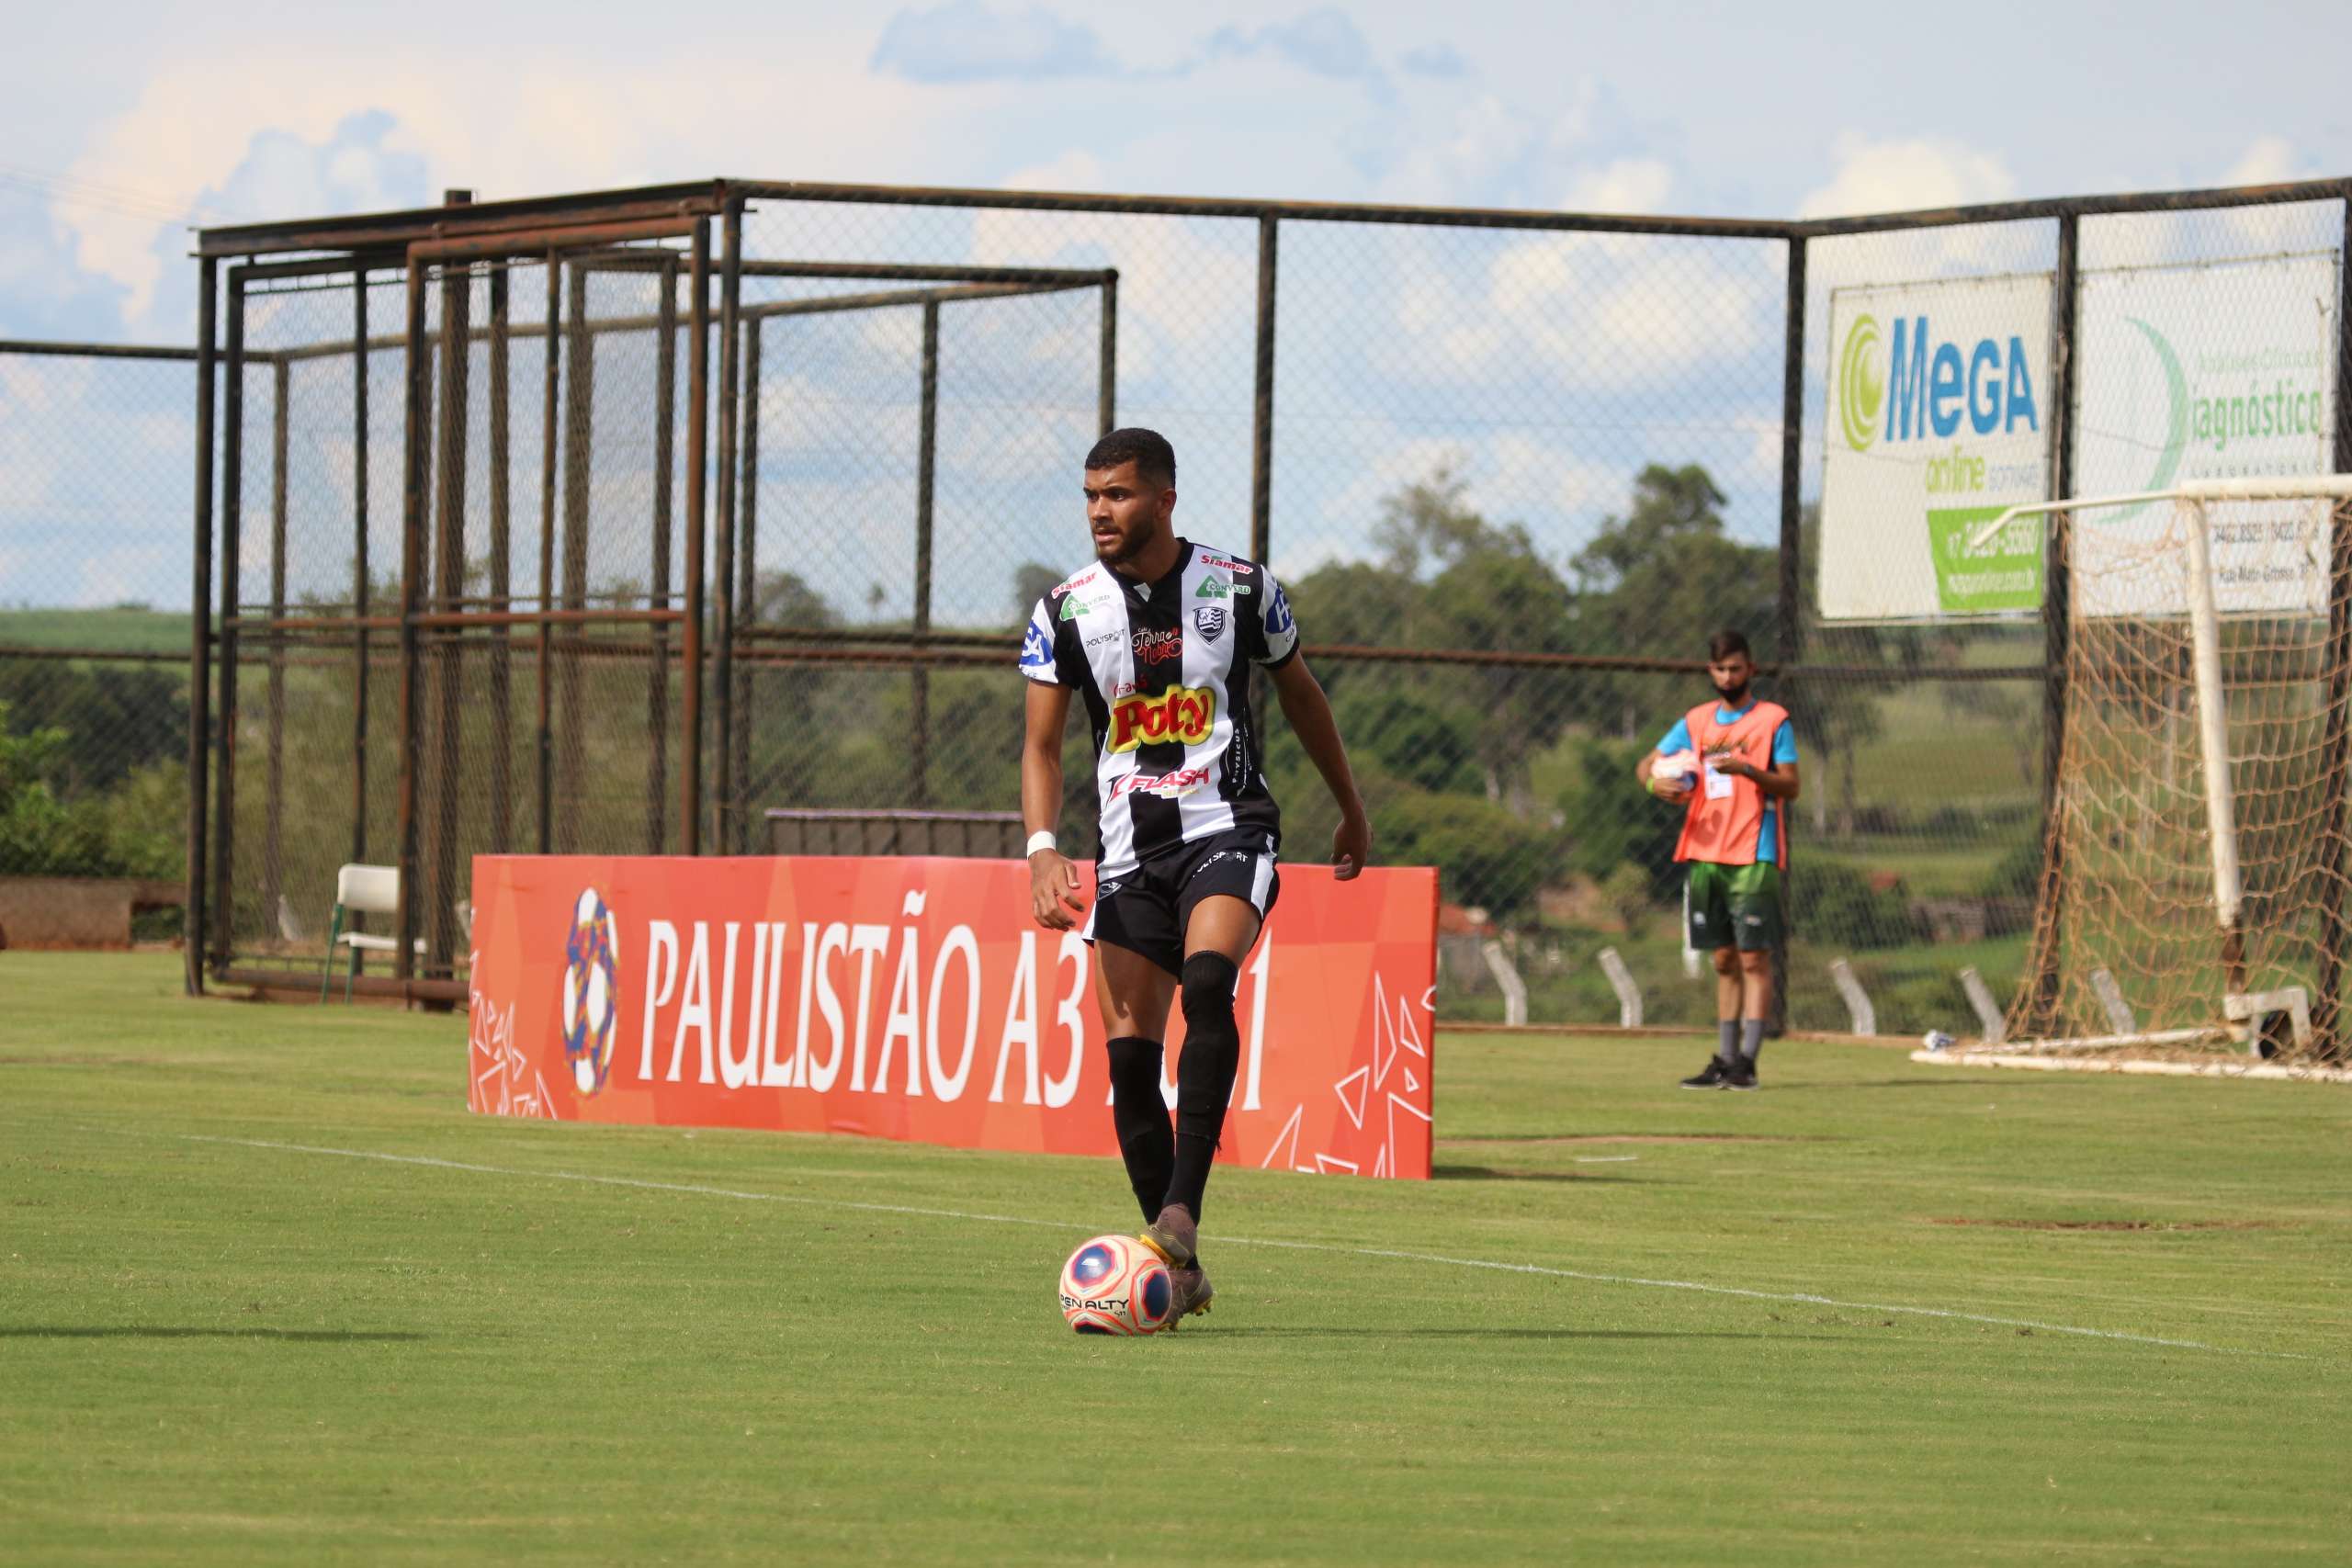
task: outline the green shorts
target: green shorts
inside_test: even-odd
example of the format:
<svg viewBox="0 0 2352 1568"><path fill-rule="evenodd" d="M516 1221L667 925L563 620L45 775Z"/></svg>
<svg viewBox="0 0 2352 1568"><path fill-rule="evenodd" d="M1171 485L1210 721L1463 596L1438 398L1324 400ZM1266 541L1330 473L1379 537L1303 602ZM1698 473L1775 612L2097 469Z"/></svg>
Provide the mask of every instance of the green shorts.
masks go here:
<svg viewBox="0 0 2352 1568"><path fill-rule="evenodd" d="M1765 951L1779 945L1784 933L1780 868L1772 863L1727 864L1695 861L1689 864L1688 895L1688 926L1690 946L1700 952L1733 947L1748 952Z"/></svg>

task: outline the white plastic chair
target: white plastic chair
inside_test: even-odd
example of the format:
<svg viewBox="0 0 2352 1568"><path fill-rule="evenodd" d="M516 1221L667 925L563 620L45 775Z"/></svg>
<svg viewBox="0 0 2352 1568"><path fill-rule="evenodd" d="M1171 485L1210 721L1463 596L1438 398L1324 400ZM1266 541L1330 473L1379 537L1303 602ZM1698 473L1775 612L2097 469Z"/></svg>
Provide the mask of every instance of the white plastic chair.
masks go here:
<svg viewBox="0 0 2352 1568"><path fill-rule="evenodd" d="M396 867L348 863L339 868L326 956L322 964L321 1000L325 1001L337 947L347 949L351 958L346 974L346 1001L350 1000L363 952L397 953L397 939L343 930L346 913L395 915L399 906L399 874ZM413 942L415 951L422 955L426 946L421 938Z"/></svg>

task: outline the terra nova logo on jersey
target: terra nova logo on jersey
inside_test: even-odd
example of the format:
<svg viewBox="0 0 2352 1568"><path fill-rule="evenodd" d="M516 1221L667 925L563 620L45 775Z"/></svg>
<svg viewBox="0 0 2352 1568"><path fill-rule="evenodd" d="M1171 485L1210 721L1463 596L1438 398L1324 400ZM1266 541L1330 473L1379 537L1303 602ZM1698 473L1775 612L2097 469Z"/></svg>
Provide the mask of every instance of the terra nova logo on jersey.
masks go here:
<svg viewBox="0 0 2352 1568"><path fill-rule="evenodd" d="M1858 315L1849 327L1838 357L1837 416L1839 430L1851 450L1865 452L1883 440L1891 444L2040 431L2037 396L2025 344L2018 334L1963 341L1939 336L1931 315L1899 316L1884 328L1871 314ZM1955 450L1956 479L1964 479L1968 455ZM1982 488L1957 481L1942 488Z"/></svg>

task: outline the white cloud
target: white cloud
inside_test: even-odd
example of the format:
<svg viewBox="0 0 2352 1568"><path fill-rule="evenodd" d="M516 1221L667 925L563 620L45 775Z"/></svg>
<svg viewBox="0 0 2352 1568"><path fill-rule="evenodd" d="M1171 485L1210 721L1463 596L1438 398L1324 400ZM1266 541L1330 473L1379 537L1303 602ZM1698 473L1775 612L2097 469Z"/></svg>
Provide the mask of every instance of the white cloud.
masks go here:
<svg viewBox="0 0 2352 1568"><path fill-rule="evenodd" d="M1667 210L1667 197L1674 184L1674 173L1665 162L1653 158L1624 158L1577 175L1561 205L1569 211L1614 214L1655 214Z"/></svg>
<svg viewBox="0 0 2352 1568"><path fill-rule="evenodd" d="M1799 218L1839 217L1949 207L2011 199L2018 191L2016 179L1998 157L1947 141L1923 139L1874 141L1857 131L1842 132L1834 142L1835 171L1829 182L1807 194L1799 203Z"/></svg>
<svg viewBox="0 0 2352 1568"><path fill-rule="evenodd" d="M2300 156L2287 139L2273 134L2257 137L2222 176L2220 183L2226 186L2278 184L2313 176L2314 166Z"/></svg>

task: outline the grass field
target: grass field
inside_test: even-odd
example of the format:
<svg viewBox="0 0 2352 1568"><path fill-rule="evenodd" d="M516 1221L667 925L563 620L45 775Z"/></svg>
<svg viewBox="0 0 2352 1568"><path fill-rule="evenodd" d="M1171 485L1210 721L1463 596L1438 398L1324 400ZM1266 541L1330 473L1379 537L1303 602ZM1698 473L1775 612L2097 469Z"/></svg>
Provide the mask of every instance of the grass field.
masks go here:
<svg viewBox="0 0 2352 1568"><path fill-rule="evenodd" d="M175 957L0 956L0 1560L40 1563L491 1560L1293 1562L2324 1562L2352 1554L2346 1381L2352 1352L2352 1094L2322 1086L2007 1075L1914 1066L1894 1050L1788 1044L1768 1050L1760 1095L1679 1092L1696 1045L1456 1034L1440 1037L1438 1180L1392 1183L1219 1170L1204 1248L1220 1290L1216 1312L1178 1334L1137 1342L1075 1339L1058 1323L1051 1277L1078 1239L1135 1219L1114 1165L827 1138L498 1122L464 1111L462 1025L447 1018L181 999Z"/></svg>

